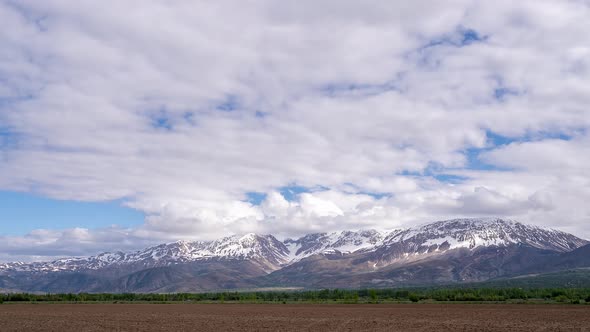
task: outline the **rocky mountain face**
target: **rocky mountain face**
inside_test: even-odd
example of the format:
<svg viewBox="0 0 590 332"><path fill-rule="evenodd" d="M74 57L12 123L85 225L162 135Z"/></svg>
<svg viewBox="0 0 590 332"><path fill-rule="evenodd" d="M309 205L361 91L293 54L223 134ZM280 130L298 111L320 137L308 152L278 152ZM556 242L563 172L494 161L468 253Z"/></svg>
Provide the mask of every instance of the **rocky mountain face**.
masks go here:
<svg viewBox="0 0 590 332"><path fill-rule="evenodd" d="M130 253L116 252L89 257L60 259L52 262L0 264L0 289L14 290L64 292L73 291L121 292L125 291L166 292L277 286L320 287L392 287L402 285L421 285L437 283L482 281L504 276L551 270L555 265L570 268L590 265L585 255L580 253L589 242L567 233L500 219L456 219L437 222L413 228L383 232L372 230L311 234L295 239L279 240L271 235L248 234L243 236L232 236L209 242L177 241Z"/></svg>

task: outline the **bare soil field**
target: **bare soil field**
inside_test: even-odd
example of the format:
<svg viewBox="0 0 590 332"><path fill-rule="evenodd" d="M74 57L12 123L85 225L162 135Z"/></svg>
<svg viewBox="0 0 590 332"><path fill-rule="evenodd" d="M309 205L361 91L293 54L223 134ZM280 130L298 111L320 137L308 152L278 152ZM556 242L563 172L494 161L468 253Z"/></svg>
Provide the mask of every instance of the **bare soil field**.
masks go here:
<svg viewBox="0 0 590 332"><path fill-rule="evenodd" d="M11 304L0 305L0 331L215 331L434 331L590 331L590 306L548 305L470 304L392 304L364 305L252 304Z"/></svg>

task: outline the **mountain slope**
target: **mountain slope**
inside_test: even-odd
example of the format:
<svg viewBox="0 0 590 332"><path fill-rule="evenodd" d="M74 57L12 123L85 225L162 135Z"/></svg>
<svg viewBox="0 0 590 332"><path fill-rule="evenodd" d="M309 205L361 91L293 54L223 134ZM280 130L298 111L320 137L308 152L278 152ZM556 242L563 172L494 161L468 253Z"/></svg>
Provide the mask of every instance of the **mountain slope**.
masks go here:
<svg viewBox="0 0 590 332"><path fill-rule="evenodd" d="M328 254L316 255L293 264L263 277L268 285L305 287L312 288L374 288L479 282L501 277L507 277L533 273L555 271L555 267L564 256L558 252L536 248L525 245L509 245L500 247L478 247L473 249L461 248L450 249L440 253L419 255L401 259L386 266L378 267L371 259L372 253L362 253L354 255L340 255ZM583 262L577 266L590 266Z"/></svg>

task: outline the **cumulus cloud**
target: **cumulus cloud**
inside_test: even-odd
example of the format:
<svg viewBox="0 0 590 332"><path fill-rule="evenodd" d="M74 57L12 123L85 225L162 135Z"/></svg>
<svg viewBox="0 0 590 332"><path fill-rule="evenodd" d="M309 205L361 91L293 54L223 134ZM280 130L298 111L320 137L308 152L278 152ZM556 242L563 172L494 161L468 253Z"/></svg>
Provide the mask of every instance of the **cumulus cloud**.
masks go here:
<svg viewBox="0 0 590 332"><path fill-rule="evenodd" d="M394 3L390 1L301 1L289 4L260 0L245 2L144 2L31 1L0 1L0 189L35 193L58 199L100 201L125 198L125 204L146 214L145 224L132 229L68 230L37 231L22 237L4 237L0 250L18 256L82 254L113 247L123 249L180 238L206 239L228 234L256 231L292 236L307 232L354 228L394 228L446 217L500 215L571 231L590 238L589 132L590 126L590 7L582 1L466 1ZM294 184L310 189L288 200L279 190ZM260 205L247 202L249 191L267 194Z"/></svg>

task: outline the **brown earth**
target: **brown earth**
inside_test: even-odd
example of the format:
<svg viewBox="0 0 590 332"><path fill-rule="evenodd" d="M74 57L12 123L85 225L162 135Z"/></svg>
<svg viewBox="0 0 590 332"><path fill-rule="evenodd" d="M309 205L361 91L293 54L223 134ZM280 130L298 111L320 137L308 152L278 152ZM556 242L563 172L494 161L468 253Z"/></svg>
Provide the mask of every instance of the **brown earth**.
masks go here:
<svg viewBox="0 0 590 332"><path fill-rule="evenodd" d="M215 331L434 331L590 331L590 306L572 305L442 304L316 305L299 304L295 305L243 304L8 304L0 305L0 331Z"/></svg>

